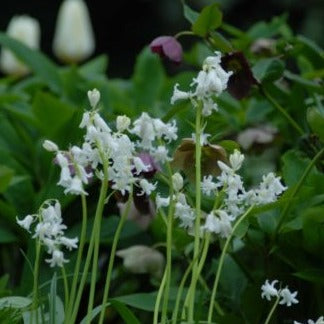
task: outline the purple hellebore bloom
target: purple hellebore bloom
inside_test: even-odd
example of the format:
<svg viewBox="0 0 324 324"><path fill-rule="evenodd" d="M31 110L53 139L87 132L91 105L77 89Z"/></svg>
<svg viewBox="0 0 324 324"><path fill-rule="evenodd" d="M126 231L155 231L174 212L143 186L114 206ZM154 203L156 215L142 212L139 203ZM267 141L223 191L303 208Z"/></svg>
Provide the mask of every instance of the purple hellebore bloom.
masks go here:
<svg viewBox="0 0 324 324"><path fill-rule="evenodd" d="M178 64L182 61L182 55L183 53L181 44L177 41L177 39L171 36L162 36L155 38L149 45L152 52L156 53L160 55L161 58L166 57L171 61Z"/></svg>

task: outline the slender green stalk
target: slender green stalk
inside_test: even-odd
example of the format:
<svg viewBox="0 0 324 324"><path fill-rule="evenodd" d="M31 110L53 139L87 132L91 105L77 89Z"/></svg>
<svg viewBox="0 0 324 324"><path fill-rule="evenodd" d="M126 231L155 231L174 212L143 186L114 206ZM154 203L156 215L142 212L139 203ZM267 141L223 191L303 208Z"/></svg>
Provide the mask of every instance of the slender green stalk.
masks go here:
<svg viewBox="0 0 324 324"><path fill-rule="evenodd" d="M87 206L86 197L83 193L81 196L82 208L82 224L80 236L80 241L78 251L77 258L75 266L71 289L71 294L69 300L68 308L67 310L66 317L68 320L70 316L72 311L75 297L77 284L79 277L80 268L82 257L83 252L86 239L87 221Z"/></svg>
<svg viewBox="0 0 324 324"><path fill-rule="evenodd" d="M177 39L178 38L185 35L190 36L195 36L195 34L191 31L186 30L184 31L179 32L173 37Z"/></svg>
<svg viewBox="0 0 324 324"><path fill-rule="evenodd" d="M274 107L284 116L294 129L298 132L300 136L303 136L305 133L302 129L296 122L287 112L276 100L272 97L264 87L260 86L261 93L265 96Z"/></svg>
<svg viewBox="0 0 324 324"><path fill-rule="evenodd" d="M117 246L120 236L122 230L125 222L129 213L130 208L132 200L132 193L130 192L126 207L124 211L121 216L118 226L115 233L111 249L109 261L107 273L105 284L102 304L99 321L100 322L97 323L102 324L104 320L105 311L108 298L109 291L111 280L111 278L114 262Z"/></svg>
<svg viewBox="0 0 324 324"><path fill-rule="evenodd" d="M206 233L206 236L203 248L201 255L201 257L198 266L198 275L199 277L202 270L205 263L208 251L210 244L210 238L211 234L210 233Z"/></svg>
<svg viewBox="0 0 324 324"><path fill-rule="evenodd" d="M176 324L177 322L177 320L179 309L181 299L184 286L187 279L196 260L192 260L185 272L179 286L176 299L175 306L172 318L172 324Z"/></svg>
<svg viewBox="0 0 324 324"><path fill-rule="evenodd" d="M153 324L158 324L158 317L160 306L161 301L165 285L166 281L166 276L167 272L165 270L163 276L163 277L159 288L155 303L153 319Z"/></svg>
<svg viewBox="0 0 324 324"><path fill-rule="evenodd" d="M101 223L101 221L103 208L106 201L106 197L108 186L107 161L103 160L104 162L103 168L104 176L102 181L95 217L89 245L85 263L79 286L76 297L71 317L69 320L68 324L75 322L77 315L83 291L86 281L91 260L92 255L94 251L95 237L101 235L98 232L98 228L101 228L97 225ZM87 318L88 321L90 318L89 312ZM93 283L93 278L90 283ZM90 297L89 298L89 302L91 302Z"/></svg>
<svg viewBox="0 0 324 324"><path fill-rule="evenodd" d="M319 160L323 154L324 152L324 147L322 150L318 152L311 162L309 164L305 170L298 183L297 184L289 197L291 199L296 196L313 167ZM276 229L275 236L279 233L284 221L286 216L288 213L292 205L289 201L285 206L279 218L278 224Z"/></svg>
<svg viewBox="0 0 324 324"><path fill-rule="evenodd" d="M277 296L279 297L277 297L275 302L272 307L266 319L264 324L269 324L273 314L278 304L280 299L280 295Z"/></svg>
<svg viewBox="0 0 324 324"><path fill-rule="evenodd" d="M108 166L107 161L104 160L103 167L104 171L104 175L101 188L97 207L95 216L94 233L95 238L94 241L94 245L93 260L91 278L88 306L86 324L89 324L91 321L91 313L93 308L94 300L95 289L97 276L99 254L100 238L101 225L102 215L106 199L108 187L108 179L107 168Z"/></svg>
<svg viewBox="0 0 324 324"><path fill-rule="evenodd" d="M167 226L166 249L166 269L165 267L166 275L166 281L163 301L162 312L162 323L165 323L167 320L167 314L169 295L171 281L172 265L172 230L173 226L174 208L174 201L172 198L174 194L172 179L172 172L171 167L168 162L167 165L170 187L169 193L170 201L170 205L168 209Z"/></svg>
<svg viewBox="0 0 324 324"><path fill-rule="evenodd" d="M199 275L198 263L198 259L200 244L200 234L201 212L201 145L200 141L201 135L201 111L202 109L201 104L197 107L196 117L195 132L196 143L195 144L195 182L196 198L195 202L196 214L194 230L194 250L193 259L196 261L193 266L191 282L188 292L189 296L188 320L192 322L194 321L194 311L195 293L197 282Z"/></svg>
<svg viewBox="0 0 324 324"><path fill-rule="evenodd" d="M69 300L69 290L67 278L65 268L63 265L61 268L62 274L64 285L64 305L65 309L67 309Z"/></svg>
<svg viewBox="0 0 324 324"><path fill-rule="evenodd" d="M36 315L36 323L38 324L38 311L37 313L38 305L38 288L39 270L40 260L41 244L39 240L37 240L36 245L36 252L34 268L33 275L34 282L33 283L33 298L31 315L30 319L30 323L33 323L35 313Z"/></svg>
<svg viewBox="0 0 324 324"><path fill-rule="evenodd" d="M214 307L213 308L214 301L216 297L216 294L219 282L220 276L224 262L225 256L232 238L233 238L235 232L238 227L244 219L248 216L252 209L253 209L254 205L252 205L238 220L233 227L233 229L231 233L226 240L224 247L221 254L214 283L211 296L208 314L208 318L207 323L212 322L213 311Z"/></svg>

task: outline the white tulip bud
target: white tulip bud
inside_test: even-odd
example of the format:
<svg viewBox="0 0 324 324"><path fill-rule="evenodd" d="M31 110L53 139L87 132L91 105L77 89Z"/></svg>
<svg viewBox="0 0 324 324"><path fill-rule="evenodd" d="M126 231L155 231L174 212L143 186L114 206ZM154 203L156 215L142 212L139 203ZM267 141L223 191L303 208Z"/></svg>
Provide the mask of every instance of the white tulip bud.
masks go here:
<svg viewBox="0 0 324 324"><path fill-rule="evenodd" d="M14 16L9 23L7 30L7 35L15 39L20 41L30 48L35 49L39 49L40 37L40 29L38 21L33 18L26 15L20 16ZM7 74L18 75L24 75L29 72L29 68L24 64L16 58L16 57L11 51L7 49L3 49L1 53L0 64L1 69L3 73Z"/></svg>
<svg viewBox="0 0 324 324"><path fill-rule="evenodd" d="M173 187L176 192L180 191L183 187L183 179L180 173L176 172L178 173L175 173L172 177L172 179Z"/></svg>
<svg viewBox="0 0 324 324"><path fill-rule="evenodd" d="M58 146L53 142L49 140L45 140L43 143L43 148L48 151L51 152L57 152L58 150Z"/></svg>
<svg viewBox="0 0 324 324"><path fill-rule="evenodd" d="M53 50L56 56L61 60L66 63L82 61L92 55L95 49L95 40L87 6L83 0L64 0L60 7L56 24L53 46Z"/></svg>
<svg viewBox="0 0 324 324"><path fill-rule="evenodd" d="M147 273L151 274L154 278L161 278L163 273L164 267L165 262L163 254L156 250L146 246L136 245L129 248L123 250L117 251L116 255L123 258L123 264L125 268L129 271L133 273L142 274Z"/></svg>
<svg viewBox="0 0 324 324"><path fill-rule="evenodd" d="M88 99L92 108L94 109L97 105L100 99L100 92L96 89L92 89L94 90L90 90L87 92L88 98Z"/></svg>

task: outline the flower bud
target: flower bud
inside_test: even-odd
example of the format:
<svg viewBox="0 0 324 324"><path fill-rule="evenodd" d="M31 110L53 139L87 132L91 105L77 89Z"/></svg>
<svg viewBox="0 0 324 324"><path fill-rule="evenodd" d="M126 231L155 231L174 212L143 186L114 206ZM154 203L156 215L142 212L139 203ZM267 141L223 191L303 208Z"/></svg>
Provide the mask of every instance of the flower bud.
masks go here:
<svg viewBox="0 0 324 324"><path fill-rule="evenodd" d="M131 122L130 118L124 115L122 116L118 116L116 120L116 127L119 132L122 132L129 128Z"/></svg>
<svg viewBox="0 0 324 324"><path fill-rule="evenodd" d="M176 192L180 191L183 187L183 179L180 173L176 172L178 173L175 173L172 177L172 181L173 187Z"/></svg>
<svg viewBox="0 0 324 324"><path fill-rule="evenodd" d="M11 37L22 42L27 46L33 49L38 49L40 41L40 29L38 21L33 18L26 15L20 16L14 16L9 23L7 30L7 34ZM1 69L3 73L7 74L20 75L24 75L29 72L29 68L15 57L15 56L11 51L7 49L3 49L1 53L0 64Z"/></svg>
<svg viewBox="0 0 324 324"><path fill-rule="evenodd" d="M43 143L43 148L48 151L51 152L57 152L58 150L58 146L53 142L49 140L45 140Z"/></svg>
<svg viewBox="0 0 324 324"><path fill-rule="evenodd" d="M87 7L83 0L65 0L60 7L57 20L53 44L53 50L56 56L62 61L68 63L81 61L89 57L95 51L95 42L94 35Z"/></svg>
<svg viewBox="0 0 324 324"><path fill-rule="evenodd" d="M96 88L92 90L89 90L87 93L90 104L93 109L96 107L100 99L100 93Z"/></svg>
<svg viewBox="0 0 324 324"><path fill-rule="evenodd" d="M161 278L163 273L165 260L163 254L156 250L146 246L140 245L136 245L129 248L123 250L117 251L116 255L123 258L123 263L125 268L129 271L133 273L140 274L148 273L156 278Z"/></svg>
<svg viewBox="0 0 324 324"><path fill-rule="evenodd" d="M171 61L178 64L182 61L182 53L183 53L181 44L177 41L177 39L171 36L161 36L156 38L151 42L150 47L151 51L160 55L160 57L166 57Z"/></svg>

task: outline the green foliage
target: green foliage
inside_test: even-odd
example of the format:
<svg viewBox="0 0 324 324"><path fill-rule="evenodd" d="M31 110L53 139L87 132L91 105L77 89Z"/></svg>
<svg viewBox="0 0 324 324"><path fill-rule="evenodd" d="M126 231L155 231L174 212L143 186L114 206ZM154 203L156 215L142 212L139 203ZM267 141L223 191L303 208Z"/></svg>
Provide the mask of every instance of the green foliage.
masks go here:
<svg viewBox="0 0 324 324"><path fill-rule="evenodd" d="M167 122L177 118L179 139L192 137L195 111L189 100L170 105L174 85L178 83L181 90L188 89L204 59L216 50L225 53L240 51L246 60L248 66L239 65L245 81L249 72L257 80L240 100L232 95L231 87L244 87L241 81L233 81L228 91L215 98L220 110L208 118L203 132L210 134L209 143L222 146L228 155L238 148L247 156L242 173L248 187L260 183L263 173L272 172L279 174L288 189L278 201L264 206L256 206L249 217L239 226L225 259L215 306L215 318L218 323L258 323L263 322L271 306L260 298L260 287L266 279L286 282L297 291L300 304L291 308L289 320L300 317L308 318L310 314L319 314L322 308L324 227L324 171L323 157L317 156L323 148L324 138L323 68L324 58L323 50L311 40L292 32L285 15L257 23L245 32L223 22L222 12L217 4L211 4L198 13L183 2L184 15L191 25L189 34L194 34L195 43L184 53L185 65L172 69L172 76L167 73L160 59L146 48L138 54L131 79L107 79L108 58L103 54L79 66L59 67L44 55L0 33L0 43L8 48L32 70L31 74L23 79L3 78L0 82L0 234L1 270L9 274L0 278L0 322L29 323L33 314L52 323L63 323L66 313L62 278L44 263L40 265L40 300L45 307L31 310L32 300L27 296L32 288L30 264L35 254L31 238L16 223L16 219L35 212L46 198L58 198L62 203L64 216L69 228L69 236L79 236L81 231L81 212L78 199L63 194L63 190L57 186L59 171L50 154L42 149L43 139L51 139L64 150L75 143L80 144L83 134L79 127L83 112L90 109L86 94L89 89L97 88L101 92L100 113L107 121L113 121L118 114L137 118L144 111ZM112 273L113 280L107 306L107 314L117 321L117 316L125 323L151 323L160 282L145 275L128 274L118 258ZM175 220L173 225L171 290L168 308L169 316L174 307L177 289L187 267L191 262L192 238ZM157 215L146 230L131 220L126 221L120 236L119 250L137 244L161 247L164 254L166 228L164 215ZM212 240L197 290L195 303L196 319L205 319L212 286L224 241L216 236ZM100 233L101 255L95 298L96 306L103 292L102 282L106 274L106 263L120 218L114 195L105 207ZM89 186L86 246L90 244L98 193L98 184L95 180ZM214 198L202 197L203 218L214 203ZM188 191L188 200L193 206L195 193L192 185L186 179L184 191ZM70 263L65 266L70 280L76 255L71 253ZM250 146L242 140L243 131L253 131ZM92 310L91 317L94 321L102 309L100 305ZM164 198L168 194L167 182L160 188ZM166 178L166 170L162 169L159 180ZM78 317L83 319L85 311L82 307ZM278 316L271 323L281 323L282 319ZM169 147L172 153L180 142ZM26 259L19 250L20 246L26 253ZM265 45L258 43L261 39L266 40ZM301 179L309 167L307 177ZM184 301L184 295L180 302L180 309Z"/></svg>

